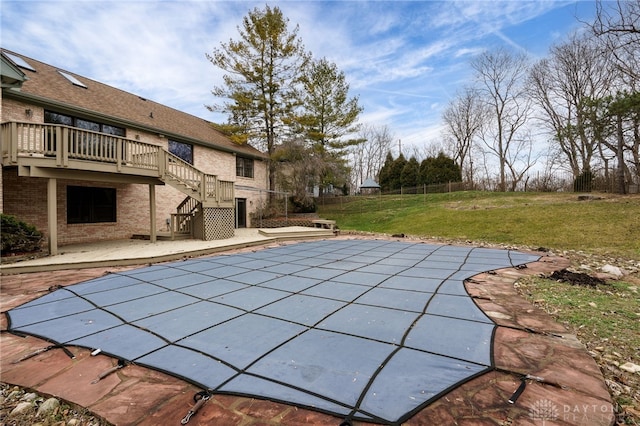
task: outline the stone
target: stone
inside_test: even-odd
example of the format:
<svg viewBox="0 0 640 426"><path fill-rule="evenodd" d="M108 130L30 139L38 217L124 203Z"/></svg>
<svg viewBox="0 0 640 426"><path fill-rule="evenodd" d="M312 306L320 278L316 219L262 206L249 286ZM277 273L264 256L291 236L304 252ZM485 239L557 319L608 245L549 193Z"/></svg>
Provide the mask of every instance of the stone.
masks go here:
<svg viewBox="0 0 640 426"><path fill-rule="evenodd" d="M488 314L487 315L495 319L511 319L514 318L510 315L503 313L495 311L488 311L484 313Z"/></svg>
<svg viewBox="0 0 640 426"><path fill-rule="evenodd" d="M33 393L29 393L27 394L26 394L21 398L25 401L32 401L36 399L37 398L37 394Z"/></svg>
<svg viewBox="0 0 640 426"><path fill-rule="evenodd" d="M44 415L48 415L48 414L53 412L54 410L60 406L60 401L55 398L49 398L42 403L38 409L37 414L39 416Z"/></svg>
<svg viewBox="0 0 640 426"><path fill-rule="evenodd" d="M617 279L623 278L624 274L624 273L621 268L608 264L601 267L600 270L605 273L610 275Z"/></svg>
<svg viewBox="0 0 640 426"><path fill-rule="evenodd" d="M10 416L16 416L22 414L26 412L32 407L32 403L30 402L23 401L23 402L18 403L15 408L11 411Z"/></svg>
<svg viewBox="0 0 640 426"><path fill-rule="evenodd" d="M619 368L626 371L633 373L640 373L640 365L635 364L631 362L627 362L627 363L620 365Z"/></svg>

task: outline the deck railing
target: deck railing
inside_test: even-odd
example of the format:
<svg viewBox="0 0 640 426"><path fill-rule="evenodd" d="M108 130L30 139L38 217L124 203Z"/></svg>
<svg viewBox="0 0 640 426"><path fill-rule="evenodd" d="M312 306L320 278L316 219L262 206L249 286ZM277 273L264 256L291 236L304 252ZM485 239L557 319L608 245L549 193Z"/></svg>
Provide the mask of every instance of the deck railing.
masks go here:
<svg viewBox="0 0 640 426"><path fill-rule="evenodd" d="M218 180L217 176L205 173L159 146L108 134L61 125L20 122L8 122L1 125L0 134L2 141L1 155L3 164L19 164L19 158L28 163L26 159L43 158L48 160L57 167L149 176L155 176L201 202L215 202L227 205L234 201L234 182Z"/></svg>

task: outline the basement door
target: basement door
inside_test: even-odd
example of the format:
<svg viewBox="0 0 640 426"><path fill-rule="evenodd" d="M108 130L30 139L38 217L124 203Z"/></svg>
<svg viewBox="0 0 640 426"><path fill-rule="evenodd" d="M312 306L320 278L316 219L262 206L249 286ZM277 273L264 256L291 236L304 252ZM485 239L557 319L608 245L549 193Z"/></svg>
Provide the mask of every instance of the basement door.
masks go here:
<svg viewBox="0 0 640 426"><path fill-rule="evenodd" d="M246 198L236 198L236 228L246 228L247 224L247 220L246 219L247 215L246 204Z"/></svg>

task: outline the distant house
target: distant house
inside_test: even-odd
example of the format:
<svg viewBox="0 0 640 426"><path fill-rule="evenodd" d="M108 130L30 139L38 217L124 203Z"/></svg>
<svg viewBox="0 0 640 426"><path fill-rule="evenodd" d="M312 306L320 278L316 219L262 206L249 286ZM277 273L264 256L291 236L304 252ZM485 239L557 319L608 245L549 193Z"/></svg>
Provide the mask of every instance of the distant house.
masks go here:
<svg viewBox="0 0 640 426"><path fill-rule="evenodd" d="M46 234L52 255L57 253L58 245L114 239L130 238L136 234L146 234L154 242L160 230L206 240L233 237L235 228L250 226L251 213L259 206L260 192L267 189L267 156L254 148L235 144L206 121L152 101L7 50L1 50L1 141L2 171L0 185L0 211L36 226Z"/></svg>

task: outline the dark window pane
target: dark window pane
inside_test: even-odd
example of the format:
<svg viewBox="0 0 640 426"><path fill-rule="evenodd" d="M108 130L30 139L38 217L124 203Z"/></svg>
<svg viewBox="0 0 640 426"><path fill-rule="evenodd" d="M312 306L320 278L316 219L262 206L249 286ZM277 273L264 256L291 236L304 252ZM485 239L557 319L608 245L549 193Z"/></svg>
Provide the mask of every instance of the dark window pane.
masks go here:
<svg viewBox="0 0 640 426"><path fill-rule="evenodd" d="M67 186L67 223L71 224L84 223L93 223L116 222L116 214L117 210L116 201L116 188L101 188L89 187Z"/></svg>
<svg viewBox="0 0 640 426"><path fill-rule="evenodd" d="M107 125L103 124L102 127L102 133L104 133L116 136L124 137L126 132L125 133L125 129L120 127Z"/></svg>
<svg viewBox="0 0 640 426"><path fill-rule="evenodd" d="M83 129L88 130L99 132L100 130L100 124L95 122L90 121L81 119L77 118L79 119L76 119L76 127Z"/></svg>
<svg viewBox="0 0 640 426"><path fill-rule="evenodd" d="M175 155L190 164L193 164L193 145L179 142L171 140L168 141L169 152Z"/></svg>
<svg viewBox="0 0 640 426"><path fill-rule="evenodd" d="M244 171L243 166L243 159L239 157L236 157L236 176L243 176Z"/></svg>
<svg viewBox="0 0 640 426"><path fill-rule="evenodd" d="M236 157L236 176L246 177L249 178L253 178L253 160L251 159L240 157Z"/></svg>
<svg viewBox="0 0 640 426"><path fill-rule="evenodd" d="M65 125L69 126L73 126L73 117L65 115L48 111L45 111L45 115L44 118L46 123Z"/></svg>

